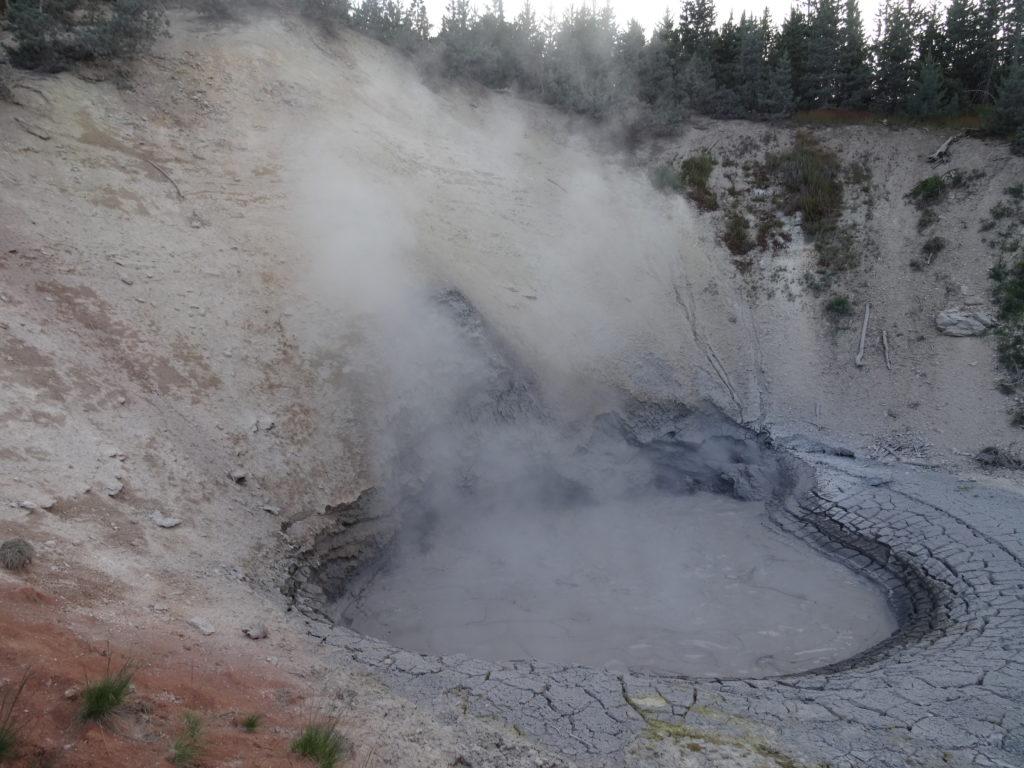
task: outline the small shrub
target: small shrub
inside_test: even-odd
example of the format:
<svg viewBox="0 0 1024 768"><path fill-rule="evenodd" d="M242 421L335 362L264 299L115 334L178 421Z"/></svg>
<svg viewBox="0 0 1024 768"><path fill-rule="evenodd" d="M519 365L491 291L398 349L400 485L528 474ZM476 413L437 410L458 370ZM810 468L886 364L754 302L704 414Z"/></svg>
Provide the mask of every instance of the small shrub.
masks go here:
<svg viewBox="0 0 1024 768"><path fill-rule="evenodd" d="M201 741L202 733L202 720L196 712L187 711L182 714L183 726L183 731L175 740L172 746L171 763L180 768L191 768L196 765L203 752Z"/></svg>
<svg viewBox="0 0 1024 768"><path fill-rule="evenodd" d="M855 246L853 236L846 232L832 231L825 236L818 239L814 245L819 272L832 273L847 271L857 266L860 261L860 256Z"/></svg>
<svg viewBox="0 0 1024 768"><path fill-rule="evenodd" d="M871 182L872 176L871 168L869 162L870 156L866 154L848 164L845 169L845 180L849 183L857 185L865 185Z"/></svg>
<svg viewBox="0 0 1024 768"><path fill-rule="evenodd" d="M1011 411L1011 425L1019 427L1024 427L1024 407L1020 407Z"/></svg>
<svg viewBox="0 0 1024 768"><path fill-rule="evenodd" d="M62 71L76 62L114 59L127 60L137 56L149 48L159 35L166 32L167 20L162 0L114 0L103 5L85 0L8 0L7 21L15 45L9 49L10 62L16 67L53 72Z"/></svg>
<svg viewBox="0 0 1024 768"><path fill-rule="evenodd" d="M906 197L913 202L920 209L936 204L946 196L948 189L946 181L939 175L933 175L917 183Z"/></svg>
<svg viewBox="0 0 1024 768"><path fill-rule="evenodd" d="M703 211L713 211L719 208L717 197L708 185L709 179L715 165L715 159L708 153L702 153L686 158L681 164L678 179L678 184L686 193L689 198L696 203L699 209Z"/></svg>
<svg viewBox="0 0 1024 768"><path fill-rule="evenodd" d="M1010 198L1019 201L1024 201L1024 184L1018 184L1006 188L1004 191Z"/></svg>
<svg viewBox="0 0 1024 768"><path fill-rule="evenodd" d="M733 255L744 255L753 249L754 245L749 233L749 223L745 215L734 209L727 214L726 225L723 237L724 242Z"/></svg>
<svg viewBox="0 0 1024 768"><path fill-rule="evenodd" d="M715 164L714 157L707 153L703 153L686 158L682 163L679 172L681 182L685 185L693 187L706 187Z"/></svg>
<svg viewBox="0 0 1024 768"><path fill-rule="evenodd" d="M917 227L919 233L924 232L929 227L938 222L939 218L937 214L930 208L926 208L921 211L918 222Z"/></svg>
<svg viewBox="0 0 1024 768"><path fill-rule="evenodd" d="M1014 212L1014 208L1006 203L1004 202L998 202L990 211L990 215L992 219L997 221L1012 216Z"/></svg>
<svg viewBox="0 0 1024 768"><path fill-rule="evenodd" d="M926 258L924 264L931 264L934 259L939 253L945 249L947 242L945 239L939 236L933 236L924 242L921 249Z"/></svg>
<svg viewBox="0 0 1024 768"><path fill-rule="evenodd" d="M988 446L979 451L973 458L984 467L991 468L1020 469L1024 468L1024 460L1014 448L1003 448L996 446Z"/></svg>
<svg viewBox="0 0 1024 768"><path fill-rule="evenodd" d="M336 730L337 721L310 723L298 738L291 744L291 751L314 760L322 768L332 768L349 752L350 744L347 738Z"/></svg>
<svg viewBox="0 0 1024 768"><path fill-rule="evenodd" d="M118 672L112 674L110 670L110 663L108 658L107 670L104 677L96 683L88 684L82 692L83 703L80 715L83 720L100 720L106 717L121 705L128 691L137 668L136 664L131 660L126 661Z"/></svg>
<svg viewBox="0 0 1024 768"><path fill-rule="evenodd" d="M759 213L755 239L758 247L764 249L771 247L780 247L791 240L789 235L784 228L784 224L780 218L771 211L763 211Z"/></svg>
<svg viewBox="0 0 1024 768"><path fill-rule="evenodd" d="M844 295L834 295L825 305L825 311L830 315L836 318L853 314L854 309L852 303L848 297Z"/></svg>
<svg viewBox="0 0 1024 768"><path fill-rule="evenodd" d="M14 758L21 735L22 723L16 714L17 703L30 677L30 670L26 670L23 674L18 683L5 685L0 690L0 763Z"/></svg>
<svg viewBox="0 0 1024 768"><path fill-rule="evenodd" d="M1001 260L988 273L995 284L992 293L1000 325L996 328L997 340L997 358L1010 377L1012 384L1018 384L1024 381L1024 258L1020 258L1012 266Z"/></svg>
<svg viewBox="0 0 1024 768"><path fill-rule="evenodd" d="M787 214L800 213L802 226L807 236L816 237L833 229L842 209L843 198L842 167L835 153L819 144L813 136L804 132L797 132L793 146L788 152L769 156L766 161L766 170L777 184L783 188L783 208Z"/></svg>
<svg viewBox="0 0 1024 768"><path fill-rule="evenodd" d="M18 537L3 542L0 546L0 565L7 570L19 571L25 568L32 562L35 552L31 544L23 538Z"/></svg>
<svg viewBox="0 0 1024 768"><path fill-rule="evenodd" d="M251 714L244 717L241 723L241 728L247 732L255 732L258 728L262 719L262 716L258 714Z"/></svg>

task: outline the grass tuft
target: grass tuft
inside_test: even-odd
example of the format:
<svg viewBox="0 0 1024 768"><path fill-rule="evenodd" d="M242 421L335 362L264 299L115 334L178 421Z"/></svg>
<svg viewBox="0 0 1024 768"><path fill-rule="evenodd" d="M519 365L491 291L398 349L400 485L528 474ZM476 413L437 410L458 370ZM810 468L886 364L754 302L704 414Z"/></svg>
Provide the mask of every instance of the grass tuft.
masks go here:
<svg viewBox="0 0 1024 768"><path fill-rule="evenodd" d="M747 217L738 210L734 209L727 214L725 230L723 234L723 241L733 255L745 255L754 248L755 244L750 235L750 226Z"/></svg>
<svg viewBox="0 0 1024 768"><path fill-rule="evenodd" d="M15 713L17 703L25 688L30 677L31 671L27 669L16 684L7 684L0 688L0 763L14 758L20 738L22 723Z"/></svg>
<svg viewBox="0 0 1024 768"><path fill-rule="evenodd" d="M323 721L309 724L298 738L291 744L291 750L298 754L312 759L322 768L332 768L348 753L350 746L349 740L336 729L337 721Z"/></svg>
<svg viewBox="0 0 1024 768"><path fill-rule="evenodd" d="M814 244L817 264L819 271L825 273L834 273L846 271L855 268L860 262L860 256L852 234L844 231L832 230L816 240Z"/></svg>
<svg viewBox="0 0 1024 768"><path fill-rule="evenodd" d="M258 714L252 714L245 716L241 722L241 728L247 732L255 732L258 728L262 719L262 715Z"/></svg>
<svg viewBox="0 0 1024 768"><path fill-rule="evenodd" d="M108 659L107 672L101 680L86 686L82 693L83 704L80 715L83 720L100 720L106 717L121 705L129 690L133 678L138 666L131 660L126 661L117 673L111 673Z"/></svg>
<svg viewBox="0 0 1024 768"><path fill-rule="evenodd" d="M188 710L182 714L183 726L183 731L175 740L172 746L171 763L179 768L191 768L196 765L202 754L203 748L201 743L202 731L202 718L196 713Z"/></svg>
<svg viewBox="0 0 1024 768"><path fill-rule="evenodd" d="M802 226L807 235L814 237L833 229L841 213L843 200L842 167L836 154L819 143L812 135L802 131L796 134L793 147L785 153L767 156L766 171L783 189L783 209L787 214L800 213Z"/></svg>
<svg viewBox="0 0 1024 768"><path fill-rule="evenodd" d="M830 315L836 318L853 314L854 308L852 303L848 297L844 295L834 295L825 305L825 311Z"/></svg>
<svg viewBox="0 0 1024 768"><path fill-rule="evenodd" d="M906 196L910 200L920 209L936 204L945 198L948 191L948 185L941 175L933 175L918 182Z"/></svg>

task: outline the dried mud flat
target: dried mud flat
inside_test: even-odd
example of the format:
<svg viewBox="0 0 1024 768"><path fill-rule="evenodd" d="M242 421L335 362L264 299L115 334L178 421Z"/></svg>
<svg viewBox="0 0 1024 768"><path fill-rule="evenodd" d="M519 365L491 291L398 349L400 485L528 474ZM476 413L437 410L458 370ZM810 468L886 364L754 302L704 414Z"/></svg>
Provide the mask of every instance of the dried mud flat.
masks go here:
<svg viewBox="0 0 1024 768"><path fill-rule="evenodd" d="M353 36L327 45L298 22L265 19L217 28L176 16L173 36L142 64L131 91L63 76L22 79L17 105L0 104L0 425L0 538L23 536L36 545L36 562L20 575L0 571L0 678L14 681L29 664L27 749L17 765L160 764L187 708L200 710L209 725L208 765L296 765L286 746L313 711L333 710L356 745L350 765L1024 765L1023 570L1019 480L976 472L963 456L1016 438L995 388L990 338L942 339L931 322L951 294L986 294L984 252L973 225L1022 169L997 146L964 140L957 161L987 170L984 190L955 209L956 247L939 275L909 276L914 214L901 196L930 170L922 158L939 143L934 135L869 127L822 130L823 140L853 156L873 152L879 206L870 225L885 251L850 279L893 337L897 363L889 373L872 347L865 372L852 372L856 330L826 328L816 299L797 285L811 255L798 245L755 268L790 274L753 297L709 229L685 203L656 196L631 161L608 162L560 116L506 97L428 90L387 50ZM374 286L322 247L348 226L344 250L371 255L379 244L415 258L428 280L458 285L494 324L559 404L588 411L601 407L601 385L580 405L581 381L595 380L646 395L710 401L738 420L768 427L816 468L820 487L777 521L856 567L907 586L916 613L892 642L851 664L809 674L757 681L691 681L524 663L499 664L403 652L301 616L282 593L289 559L332 522L323 509L353 499L374 480L368 435L376 402L372 365L350 351L361 342L352 293L333 285ZM108 727L80 726L66 690L101 672L108 654L142 663L131 705ZM761 128L714 123L694 128L672 151L688 152L722 135L738 142ZM884 443L889 461L849 460L826 453L840 443L863 455ZM635 260L586 261L601 242L635 253ZM252 736L236 728L235 717L263 713L267 725ZM254 642L241 633L256 620L266 623L269 637ZM187 623L198 616L214 626L208 637ZM356 227L366 209L380 226ZM936 465L934 473L895 458Z"/></svg>

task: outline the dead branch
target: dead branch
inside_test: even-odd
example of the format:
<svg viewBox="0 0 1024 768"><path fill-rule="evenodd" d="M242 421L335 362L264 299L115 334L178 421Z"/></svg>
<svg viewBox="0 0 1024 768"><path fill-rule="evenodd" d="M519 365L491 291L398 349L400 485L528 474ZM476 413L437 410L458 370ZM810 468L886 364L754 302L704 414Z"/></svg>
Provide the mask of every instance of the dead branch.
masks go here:
<svg viewBox="0 0 1024 768"><path fill-rule="evenodd" d="M51 136L41 129L36 127L16 116L13 118L17 124L30 134L44 141L50 140Z"/></svg>
<svg viewBox="0 0 1024 768"><path fill-rule="evenodd" d="M951 145L964 136L963 132L949 137L940 145L936 151L927 157L928 162L932 163L947 159Z"/></svg>
<svg viewBox="0 0 1024 768"><path fill-rule="evenodd" d="M881 338L883 346L886 368L891 371L892 367L890 352L890 347L888 341L887 332L883 329Z"/></svg>
<svg viewBox="0 0 1024 768"><path fill-rule="evenodd" d="M855 363L858 367L863 366L863 360L867 329L870 315L870 310L871 306L868 302L865 307L865 313L860 338L858 353L855 359Z"/></svg>
<svg viewBox="0 0 1024 768"><path fill-rule="evenodd" d="M166 171L156 164L147 158L143 158L145 162L154 168L168 180L173 186L179 199L183 199L185 197L176 183Z"/></svg>

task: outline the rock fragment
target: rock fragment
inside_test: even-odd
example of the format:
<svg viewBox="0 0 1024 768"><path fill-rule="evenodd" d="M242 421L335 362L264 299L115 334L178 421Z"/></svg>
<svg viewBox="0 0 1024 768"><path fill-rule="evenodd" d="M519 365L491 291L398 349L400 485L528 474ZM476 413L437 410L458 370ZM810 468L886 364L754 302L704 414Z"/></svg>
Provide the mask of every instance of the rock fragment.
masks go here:
<svg viewBox="0 0 1024 768"><path fill-rule="evenodd" d="M206 619L202 617L193 617L186 622L205 636L209 636L215 633L215 629L211 623Z"/></svg>
<svg viewBox="0 0 1024 768"><path fill-rule="evenodd" d="M168 529L176 527L182 523L183 521L179 518L171 516L165 516L161 511L157 510L152 513L151 516L152 521L159 527Z"/></svg>
<svg viewBox="0 0 1024 768"><path fill-rule="evenodd" d="M936 325L943 334L958 337L973 336L980 335L996 324L995 319L987 312L980 310L970 310L958 308L950 308L938 313L935 320Z"/></svg>

